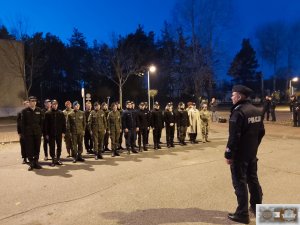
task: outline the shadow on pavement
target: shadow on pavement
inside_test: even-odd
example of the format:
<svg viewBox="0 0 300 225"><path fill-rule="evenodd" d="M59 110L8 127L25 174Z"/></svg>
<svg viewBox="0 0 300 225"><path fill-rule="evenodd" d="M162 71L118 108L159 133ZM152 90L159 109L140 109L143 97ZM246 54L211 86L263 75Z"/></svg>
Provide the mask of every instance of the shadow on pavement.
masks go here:
<svg viewBox="0 0 300 225"><path fill-rule="evenodd" d="M183 223L188 222L214 224L232 224L233 222L228 220L227 217L228 212L223 211L205 210L197 208L178 209L174 208L161 208L157 209L151 209L139 210L132 212L128 213L124 212L107 212L99 214L106 219L117 220L117 223L123 225L156 225L174 223Z"/></svg>
<svg viewBox="0 0 300 225"><path fill-rule="evenodd" d="M218 140L214 139L214 141L209 143L189 144L185 147L177 147L169 149L165 147L162 149L154 151L153 149L149 149L149 151L145 152L141 152L137 154L133 154L127 155L125 150L120 157L111 158L110 153L103 154L104 159L98 160L94 160L94 155L84 155L85 160L87 161L83 162L72 163L72 158L68 158L62 159L64 165L60 166L50 167L50 160L46 161L39 161L43 168L42 170L33 170L37 175L48 176L60 176L66 178L70 178L73 176L70 172L78 170L94 171L94 166L118 166L122 162L130 161L139 163L143 161L143 159L158 159L162 156L166 155L175 156L183 152L188 154L191 151L203 151L206 147L215 148L218 146L223 145L225 146L226 142L223 140Z"/></svg>

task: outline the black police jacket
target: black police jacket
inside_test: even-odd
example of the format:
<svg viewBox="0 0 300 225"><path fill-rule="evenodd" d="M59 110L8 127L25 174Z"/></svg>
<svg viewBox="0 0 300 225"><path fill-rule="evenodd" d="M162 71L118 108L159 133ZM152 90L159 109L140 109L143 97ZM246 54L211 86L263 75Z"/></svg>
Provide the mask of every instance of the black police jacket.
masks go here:
<svg viewBox="0 0 300 225"><path fill-rule="evenodd" d="M176 122L176 117L174 112L172 111L173 112L167 111L165 111L164 115L164 119L166 126L170 126L170 122L171 123L175 124Z"/></svg>
<svg viewBox="0 0 300 225"><path fill-rule="evenodd" d="M21 113L21 134L25 136L30 135L28 136L34 135L42 136L43 127L44 115L42 111L39 107L36 107L34 110L29 107L24 109L23 109Z"/></svg>
<svg viewBox="0 0 300 225"><path fill-rule="evenodd" d="M146 128L150 127L150 112L148 110L144 109L145 110L139 110L137 111L138 123L139 128L143 129Z"/></svg>
<svg viewBox="0 0 300 225"><path fill-rule="evenodd" d="M176 123L177 121L177 126L180 127L186 127L190 126L188 114L189 113L185 110L178 110L176 114L177 116Z"/></svg>
<svg viewBox="0 0 300 225"><path fill-rule="evenodd" d="M138 123L137 114L134 110L130 109L127 109L123 111L122 116L122 129L136 129L134 128L138 127Z"/></svg>
<svg viewBox="0 0 300 225"><path fill-rule="evenodd" d="M52 109L51 111L47 111L45 115L45 122L44 120L45 128L45 135L52 136L58 136L66 133L66 122L65 117L62 111L58 110L54 110Z"/></svg>
<svg viewBox="0 0 300 225"><path fill-rule="evenodd" d="M164 126L164 121L163 114L161 110L160 110L155 109L151 111L151 127L153 128L162 129Z"/></svg>
<svg viewBox="0 0 300 225"><path fill-rule="evenodd" d="M264 125L263 122L262 113L260 109L254 106L248 101L244 100L237 103L232 107L231 112L229 123L229 136L227 146L230 152L225 152L225 158L230 159L241 161L247 161L252 160L256 158L258 148L265 133Z"/></svg>

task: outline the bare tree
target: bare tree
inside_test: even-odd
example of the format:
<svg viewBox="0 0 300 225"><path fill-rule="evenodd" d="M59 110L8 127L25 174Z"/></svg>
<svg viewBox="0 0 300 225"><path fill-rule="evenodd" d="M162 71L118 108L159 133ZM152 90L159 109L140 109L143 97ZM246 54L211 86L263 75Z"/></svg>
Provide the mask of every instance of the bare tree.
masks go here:
<svg viewBox="0 0 300 225"><path fill-rule="evenodd" d="M286 31L287 31L286 26L284 23L279 21L280 22L273 22L262 26L257 29L256 35L258 42L259 52L265 60L273 66L273 91L277 90L276 89L276 72L278 68L279 64L279 60L282 56L283 53L285 49Z"/></svg>

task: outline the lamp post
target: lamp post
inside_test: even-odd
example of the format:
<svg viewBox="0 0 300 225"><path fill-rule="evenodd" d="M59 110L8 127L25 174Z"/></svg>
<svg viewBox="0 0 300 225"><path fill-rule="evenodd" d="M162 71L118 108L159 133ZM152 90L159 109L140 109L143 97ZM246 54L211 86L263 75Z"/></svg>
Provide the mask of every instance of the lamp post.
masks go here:
<svg viewBox="0 0 300 225"><path fill-rule="evenodd" d="M156 71L156 67L153 65L151 65L148 70L147 72L148 74L148 102L149 110L151 110L150 97L150 72L152 73Z"/></svg>
<svg viewBox="0 0 300 225"><path fill-rule="evenodd" d="M292 87L292 82L296 82L300 79L297 77L293 77L295 78L290 79L289 84L290 90L290 94L293 95L294 94L293 85Z"/></svg>

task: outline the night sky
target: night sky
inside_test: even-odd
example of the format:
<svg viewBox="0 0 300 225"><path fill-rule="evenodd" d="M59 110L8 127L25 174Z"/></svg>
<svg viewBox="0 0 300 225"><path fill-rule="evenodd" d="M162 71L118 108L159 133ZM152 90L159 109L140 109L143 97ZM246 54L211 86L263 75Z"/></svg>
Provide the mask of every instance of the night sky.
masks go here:
<svg viewBox="0 0 300 225"><path fill-rule="evenodd" d="M17 18L23 18L27 21L28 27L27 32L30 34L36 32L49 32L60 37L61 40L65 42L71 37L74 27L78 28L85 36L90 44L95 39L101 42L110 43L112 35L112 33L124 35L135 31L138 25L141 24L146 32L153 31L159 36L165 20L172 21L172 11L177 0L119 0L87 0L83 1L75 0L50 0L46 1L34 0L12 0L10 1L0 0L0 22L10 28ZM234 11L232 24L233 28L223 35L229 37L230 43L229 58L232 58L240 48L242 38L248 38L253 39L255 30L258 26L267 22L276 21L290 21L300 20L300 0L234 0Z"/></svg>

